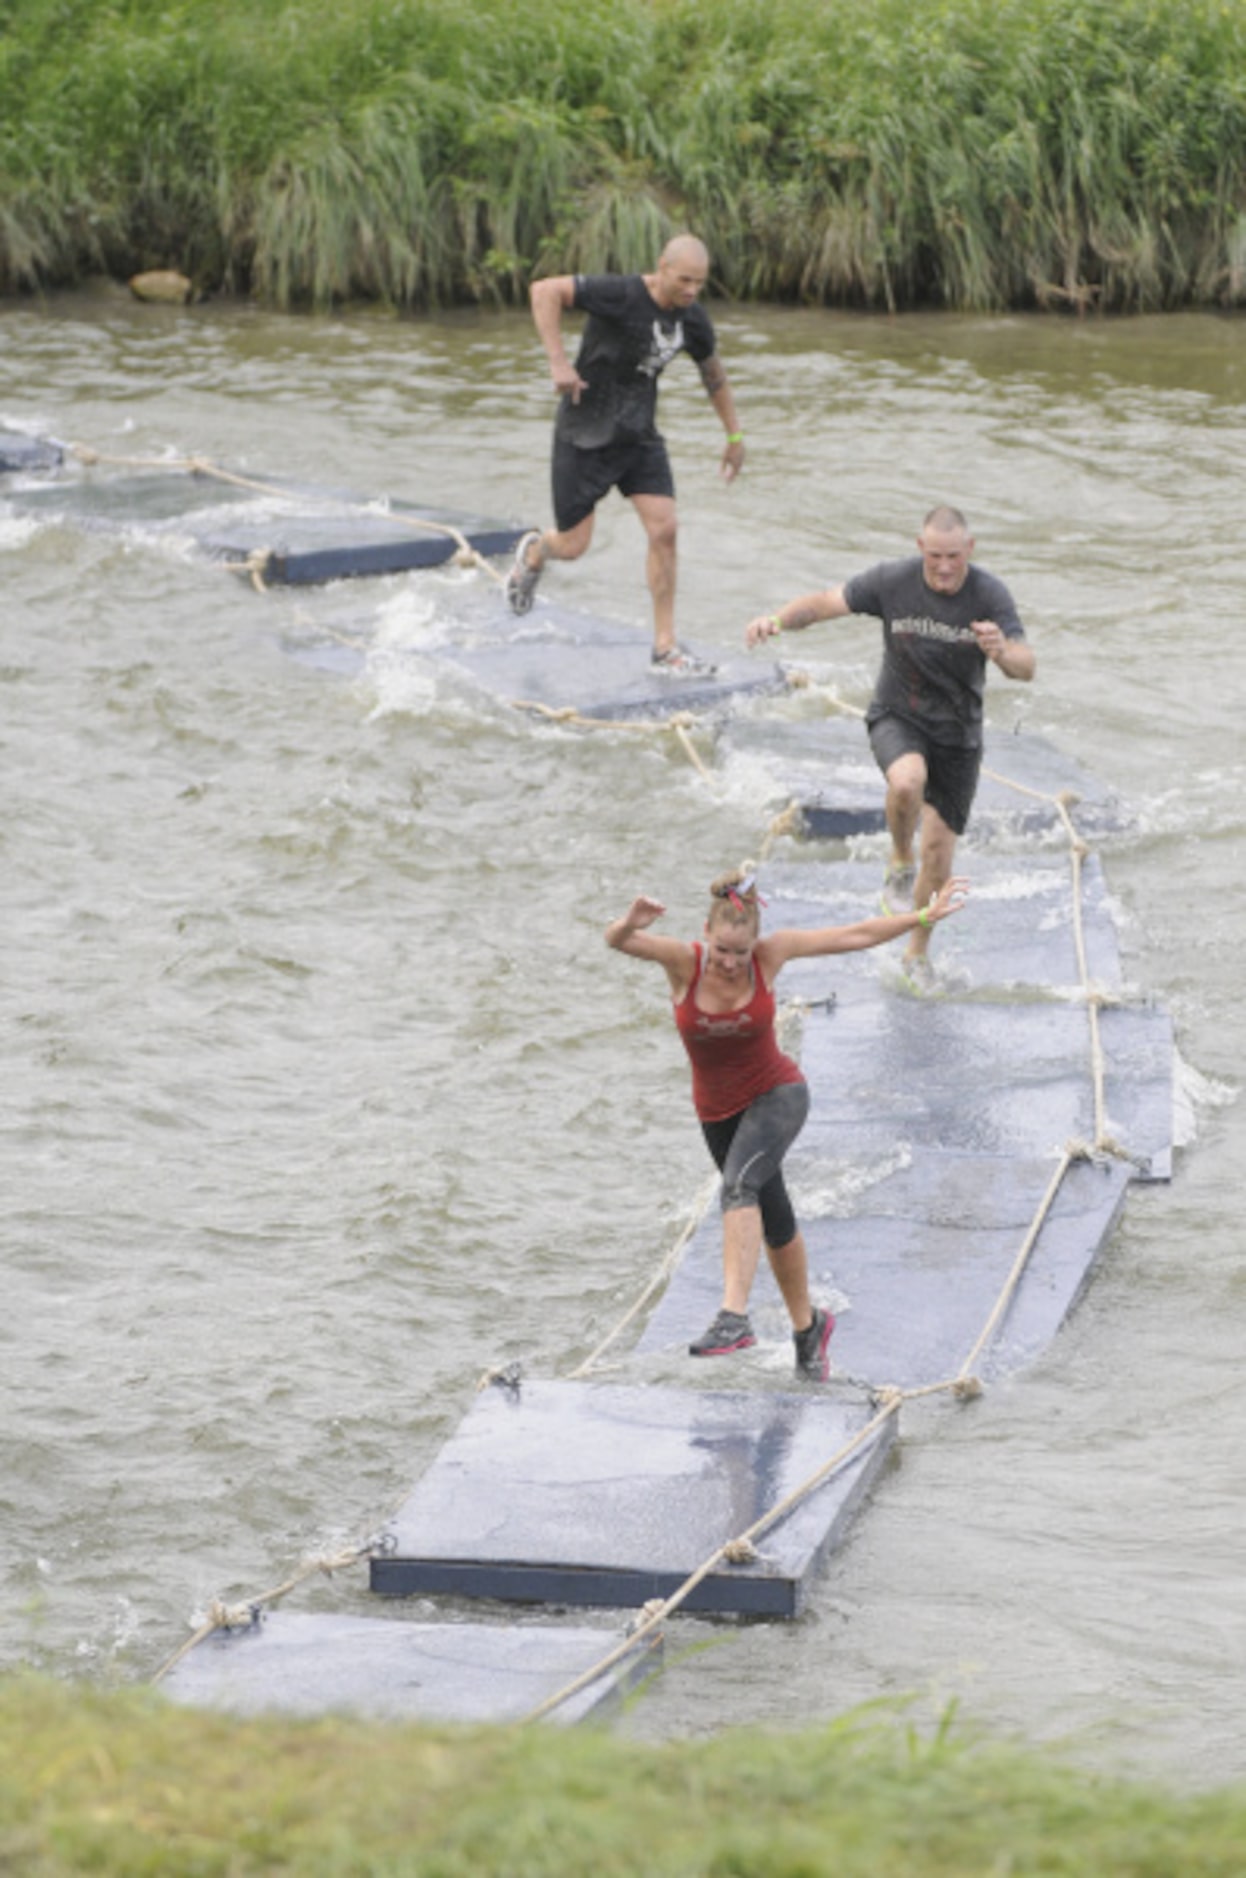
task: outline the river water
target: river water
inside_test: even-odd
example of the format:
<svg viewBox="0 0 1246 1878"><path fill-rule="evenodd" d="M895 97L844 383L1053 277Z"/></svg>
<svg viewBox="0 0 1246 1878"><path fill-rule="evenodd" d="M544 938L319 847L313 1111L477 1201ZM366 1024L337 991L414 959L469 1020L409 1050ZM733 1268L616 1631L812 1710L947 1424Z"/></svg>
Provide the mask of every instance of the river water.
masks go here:
<svg viewBox="0 0 1246 1878"><path fill-rule="evenodd" d="M214 1596L242 1597L375 1530L458 1425L486 1366L518 1357L531 1375L564 1375L620 1316L681 1228L707 1172L660 986L603 949L600 928L639 889L667 900L673 930L694 930L708 879L755 848L774 807L746 765L700 776L674 741L544 728L447 680L428 656L477 575L457 571L262 595L171 538L36 525L1 501L3 978L0 1663L114 1684L150 1677ZM898 1456L794 1626L673 1625L666 1669L620 1724L642 1737L809 1723L882 1697L924 1722L953 1700L971 1723L1186 1786L1246 1776L1243 1164L1243 713L1246 679L1238 534L1246 476L1246 326L1205 315L1110 324L714 308L750 446L746 474L730 489L716 478L720 431L686 362L668 373L661 400L680 485L682 631L728 654L752 613L907 548L926 506L950 498L970 512L982 562L1009 580L1040 656L1033 687L991 686L990 723L1040 731L1123 796L1137 820L1102 845L1131 986L1172 1010L1179 1040L1185 1139L1171 1186L1134 1188L1082 1305L1042 1363L968 1407L906 1410ZM0 310L0 419L125 456L181 455L521 519L544 519L551 397L526 316L278 318L246 307L148 308L105 288ZM548 576L548 591L585 610L647 622L637 522L614 497L586 561ZM797 645L810 672L863 703L878 656L875 624L818 628ZM363 1567L298 1592L296 1608L369 1609ZM335 673L306 653L347 636L364 657Z"/></svg>

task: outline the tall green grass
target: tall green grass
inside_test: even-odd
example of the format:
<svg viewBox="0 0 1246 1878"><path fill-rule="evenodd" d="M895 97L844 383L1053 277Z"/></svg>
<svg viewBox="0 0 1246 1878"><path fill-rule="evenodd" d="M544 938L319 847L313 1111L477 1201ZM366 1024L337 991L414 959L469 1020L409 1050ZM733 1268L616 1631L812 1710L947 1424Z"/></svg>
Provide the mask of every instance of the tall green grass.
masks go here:
<svg viewBox="0 0 1246 1878"><path fill-rule="evenodd" d="M445 1729L371 1726L331 1717L317 1722L249 1721L179 1710L141 1691L108 1695L27 1680L0 1685L0 1869L42 1878L91 1872L102 1878L270 1878L277 1872L308 1878L761 1878L1217 1878L1240 1878L1246 1831L1246 1794L1241 1789L1193 1797L1075 1772L1045 1755L978 1743L945 1725L924 1737L875 1714L791 1733L729 1732L711 1740L647 1746L584 1728Z"/></svg>
<svg viewBox="0 0 1246 1878"><path fill-rule="evenodd" d="M1147 309L1193 304L1238 305L1246 296L1246 0L9 0L0 52L0 292L70 282L91 271L179 265L207 288L253 294L278 307L364 295L405 307L520 297L534 271L647 267L667 232L692 225L712 247L715 285L725 293L884 307Z"/></svg>

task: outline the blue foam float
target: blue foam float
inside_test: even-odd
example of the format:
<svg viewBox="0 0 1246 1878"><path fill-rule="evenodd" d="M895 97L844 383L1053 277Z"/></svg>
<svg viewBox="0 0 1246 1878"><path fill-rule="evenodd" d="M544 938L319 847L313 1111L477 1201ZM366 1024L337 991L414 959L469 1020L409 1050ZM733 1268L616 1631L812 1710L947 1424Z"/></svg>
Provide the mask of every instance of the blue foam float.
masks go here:
<svg viewBox="0 0 1246 1878"><path fill-rule="evenodd" d="M868 1425L870 1411L816 1389L767 1395L538 1380L484 1391L392 1521L389 1551L370 1560L371 1589L384 1595L436 1594L574 1605L633 1607L671 1595L708 1558L803 1485ZM817 1563L842 1537L883 1462L895 1430L891 1419L872 1431L846 1463L765 1533L748 1563L720 1563L697 1586L682 1609L791 1618L798 1614Z"/></svg>
<svg viewBox="0 0 1246 1878"><path fill-rule="evenodd" d="M168 469L113 474L99 470L12 492L10 499L17 510L93 529L147 527L166 532L174 526L209 556L254 574L268 584L309 584L437 567L458 554L463 543L485 557L512 553L524 530L522 525L404 501L377 502L350 492L247 472L243 479L171 462ZM250 514L263 504L269 511L261 516Z"/></svg>
<svg viewBox="0 0 1246 1878"><path fill-rule="evenodd" d="M884 784L871 752L863 721L854 715L817 718L751 719L725 724L719 738L719 754L729 765L733 758L749 759L770 779L775 806L797 805L801 833L808 839L840 839L884 831ZM1127 828L1133 820L1117 797L1041 735L1023 730L1004 732L987 725L983 772L966 832L967 839L1043 833L1057 826L1059 815L1053 799L1066 792L1076 799L1070 811L1079 833L1097 837Z"/></svg>
<svg viewBox="0 0 1246 1878"><path fill-rule="evenodd" d="M660 674L651 666L652 634L647 630L581 613L547 600L519 620L510 613L500 593L462 601L463 635L438 646L428 654L494 697L554 718L566 713L601 721L668 717L679 712L708 713L723 711L738 699L783 691L787 682L779 664L742 657L723 661L712 672L682 676ZM710 664L716 656L690 644Z"/></svg>
<svg viewBox="0 0 1246 1878"><path fill-rule="evenodd" d="M176 1664L160 1686L176 1702L243 1715L273 1713L307 1717L337 1712L382 1721L415 1720L455 1723L518 1722L591 1670L627 1640L624 1632L586 1626L505 1626L463 1622L432 1623L335 1614L307 1614L273 1611L246 1628L216 1630ZM550 1719L563 1725L617 1711L625 1695L661 1665L661 1636L651 1633L635 1640L628 1652L553 1710Z"/></svg>
<svg viewBox="0 0 1246 1878"><path fill-rule="evenodd" d="M21 474L46 472L58 468L63 461L63 449L53 441L6 430L0 430L0 472Z"/></svg>

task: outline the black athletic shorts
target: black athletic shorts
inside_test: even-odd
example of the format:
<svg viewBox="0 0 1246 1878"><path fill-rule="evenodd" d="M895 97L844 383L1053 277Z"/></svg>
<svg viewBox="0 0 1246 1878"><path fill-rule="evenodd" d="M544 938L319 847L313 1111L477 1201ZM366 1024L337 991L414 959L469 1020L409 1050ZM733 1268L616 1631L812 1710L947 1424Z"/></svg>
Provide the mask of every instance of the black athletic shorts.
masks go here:
<svg viewBox="0 0 1246 1878"><path fill-rule="evenodd" d="M584 520L613 487L625 497L645 494L674 497L674 480L665 443L661 436L654 435L592 449L582 449L556 436L554 443L552 467L553 509L558 530L567 531Z"/></svg>
<svg viewBox="0 0 1246 1878"><path fill-rule="evenodd" d="M869 724L869 739L876 762L884 774L897 759L906 754L917 753L923 757L927 770L925 799L957 837L964 833L975 795L983 755L981 747L969 749L935 742L910 721L888 714Z"/></svg>

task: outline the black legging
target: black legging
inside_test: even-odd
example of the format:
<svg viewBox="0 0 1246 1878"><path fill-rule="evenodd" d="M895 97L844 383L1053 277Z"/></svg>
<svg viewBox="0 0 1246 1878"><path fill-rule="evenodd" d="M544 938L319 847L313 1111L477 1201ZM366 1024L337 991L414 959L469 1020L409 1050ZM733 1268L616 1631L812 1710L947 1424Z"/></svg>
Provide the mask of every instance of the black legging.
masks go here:
<svg viewBox="0 0 1246 1878"><path fill-rule="evenodd" d="M721 1207L724 1212L755 1204L761 1209L764 1240L773 1250L785 1246L796 1236L797 1224L780 1165L807 1118L810 1098L807 1085L802 1081L776 1086L735 1115L719 1121L701 1122L708 1148L722 1174Z"/></svg>

